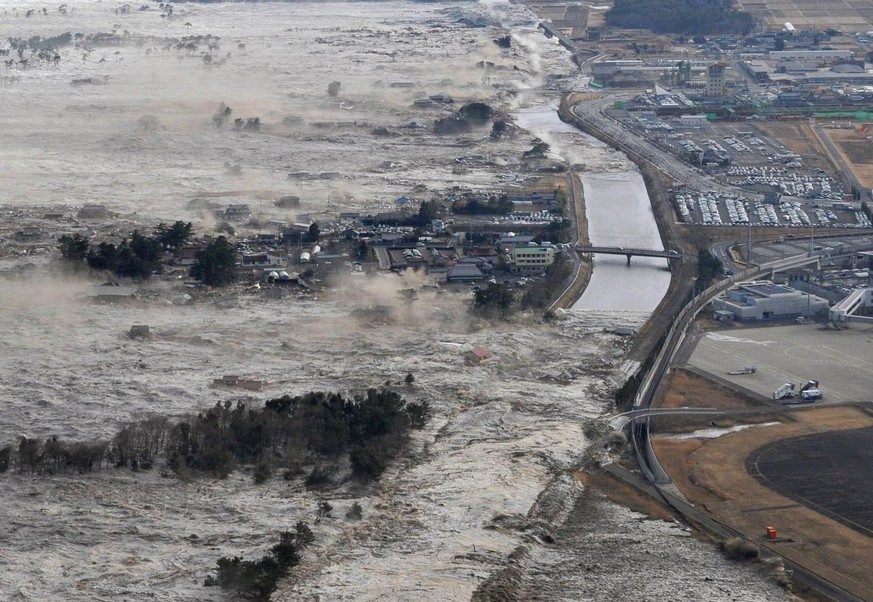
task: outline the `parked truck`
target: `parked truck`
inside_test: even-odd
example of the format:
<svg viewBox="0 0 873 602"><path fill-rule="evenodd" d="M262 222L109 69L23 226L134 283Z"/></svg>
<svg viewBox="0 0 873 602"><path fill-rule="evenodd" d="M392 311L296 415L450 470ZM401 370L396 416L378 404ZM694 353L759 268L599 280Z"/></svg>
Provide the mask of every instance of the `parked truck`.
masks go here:
<svg viewBox="0 0 873 602"><path fill-rule="evenodd" d="M801 399L810 402L823 398L823 394L819 387L819 381L815 380L810 380L801 388L800 395Z"/></svg>
<svg viewBox="0 0 873 602"><path fill-rule="evenodd" d="M781 400L792 399L796 397L795 386L793 383L785 383L776 390L773 394L773 400Z"/></svg>

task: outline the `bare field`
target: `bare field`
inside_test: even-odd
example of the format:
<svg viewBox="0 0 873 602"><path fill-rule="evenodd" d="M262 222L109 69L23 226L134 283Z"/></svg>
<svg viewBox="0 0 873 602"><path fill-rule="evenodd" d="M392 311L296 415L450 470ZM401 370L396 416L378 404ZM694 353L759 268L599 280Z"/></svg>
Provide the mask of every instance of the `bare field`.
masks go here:
<svg viewBox="0 0 873 602"><path fill-rule="evenodd" d="M757 122L754 127L770 138L779 142L801 157L805 166L809 168L819 168L832 173L834 169L826 159L827 153L823 146L818 141L808 124L794 121L772 122Z"/></svg>
<svg viewBox="0 0 873 602"><path fill-rule="evenodd" d="M858 134L855 129L839 129L823 128L824 132L834 143L844 160L858 179L864 186L873 187L873 142L867 140L865 135ZM858 127L862 126L859 122Z"/></svg>
<svg viewBox="0 0 873 602"><path fill-rule="evenodd" d="M868 0L848 0L844 2L819 2L815 0L738 0L741 9L750 13L764 21L767 27L778 29L786 22L790 22L798 29L824 29L830 27L847 31L868 31L873 23L873 4Z"/></svg>
<svg viewBox="0 0 873 602"><path fill-rule="evenodd" d="M742 532L758 544L770 547L794 561L864 599L873 591L873 580L867 568L873 559L873 543L872 539L764 486L747 471L745 461L747 456L764 445L794 437L816 433L870 427L873 423L869 414L854 407L811 408L792 414L797 422L751 428L712 439L691 443L658 436L654 441L655 450L668 473L675 477L680 490L694 503L702 506L718 520ZM764 536L766 526L776 527L779 537L775 542L767 541ZM821 480L820 485L823 491L832 486L827 480ZM818 474L808 474L808 479L817 480Z"/></svg>
<svg viewBox="0 0 873 602"><path fill-rule="evenodd" d="M658 393L653 403L653 407L663 408L698 407L708 407L728 410L737 409L748 409L752 407L747 398L725 386L714 383L710 380L683 369L673 369L659 388Z"/></svg>

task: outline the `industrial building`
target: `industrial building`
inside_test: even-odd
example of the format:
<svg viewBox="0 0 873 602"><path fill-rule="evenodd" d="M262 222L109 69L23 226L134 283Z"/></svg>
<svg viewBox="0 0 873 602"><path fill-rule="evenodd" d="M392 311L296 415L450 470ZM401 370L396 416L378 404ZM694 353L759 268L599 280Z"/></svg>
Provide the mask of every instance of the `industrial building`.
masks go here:
<svg viewBox="0 0 873 602"><path fill-rule="evenodd" d="M736 320L766 320L791 318L801 316L810 317L827 310L829 305L827 300L811 294L802 292L788 286L776 284L769 281L756 281L741 284L713 300L712 305L715 318L723 320L726 312L730 312Z"/></svg>
<svg viewBox="0 0 873 602"><path fill-rule="evenodd" d="M681 115L677 121L678 125L686 127L695 127L699 128L706 127L710 124L705 114L697 114L695 115Z"/></svg>

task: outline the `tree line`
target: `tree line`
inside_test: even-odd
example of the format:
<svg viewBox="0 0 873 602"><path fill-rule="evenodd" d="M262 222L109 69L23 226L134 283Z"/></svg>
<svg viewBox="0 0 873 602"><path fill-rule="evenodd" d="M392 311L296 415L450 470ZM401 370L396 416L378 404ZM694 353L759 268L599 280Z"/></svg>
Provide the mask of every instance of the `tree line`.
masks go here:
<svg viewBox="0 0 873 602"><path fill-rule="evenodd" d="M87 265L90 269L112 273L116 276L144 280L161 271L163 260L167 251L176 254L193 235L193 226L191 222L177 221L171 225L160 223L151 234L143 234L137 230L117 244L105 242L95 244L87 237L80 234L66 234L57 239L62 259L68 264L76 266ZM210 286L224 286L236 280L236 249L225 236L219 236L198 252L197 260L190 270L191 276Z"/></svg>
<svg viewBox="0 0 873 602"><path fill-rule="evenodd" d="M636 29L649 29L658 33L670 33L694 35L709 34L735 34L746 35L755 29L755 20L751 14L733 8L733 0L615 0L613 7L605 14L608 26Z"/></svg>
<svg viewBox="0 0 873 602"><path fill-rule="evenodd" d="M271 399L261 407L252 407L243 402L226 401L196 415L173 421L165 417L154 417L124 425L110 441L72 442L53 437L45 439L22 437L17 442L0 448L0 472L11 470L24 474L82 473L103 467L129 468L139 470L151 469L161 461L167 470L183 476L203 474L223 478L241 465L256 465L255 478L259 483L267 480L276 468L286 468L296 475L304 465L314 465L313 473L324 470L321 465L348 457L356 477L367 479L378 477L407 444L410 429L423 427L430 413L428 402L407 402L394 390L370 388L363 394L350 397L339 393L317 392Z"/></svg>

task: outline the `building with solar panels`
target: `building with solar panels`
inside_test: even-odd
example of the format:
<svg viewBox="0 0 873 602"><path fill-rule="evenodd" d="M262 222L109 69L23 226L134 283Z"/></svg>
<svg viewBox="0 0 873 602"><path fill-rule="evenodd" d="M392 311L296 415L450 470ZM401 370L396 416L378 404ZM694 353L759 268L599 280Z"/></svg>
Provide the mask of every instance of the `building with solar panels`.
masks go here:
<svg viewBox="0 0 873 602"><path fill-rule="evenodd" d="M721 296L714 299L712 303L714 315L725 315L719 312L731 312L735 319L743 321L789 319L801 316L808 317L827 311L829 304L826 299L783 285L767 281L756 281L741 284L727 291Z"/></svg>

